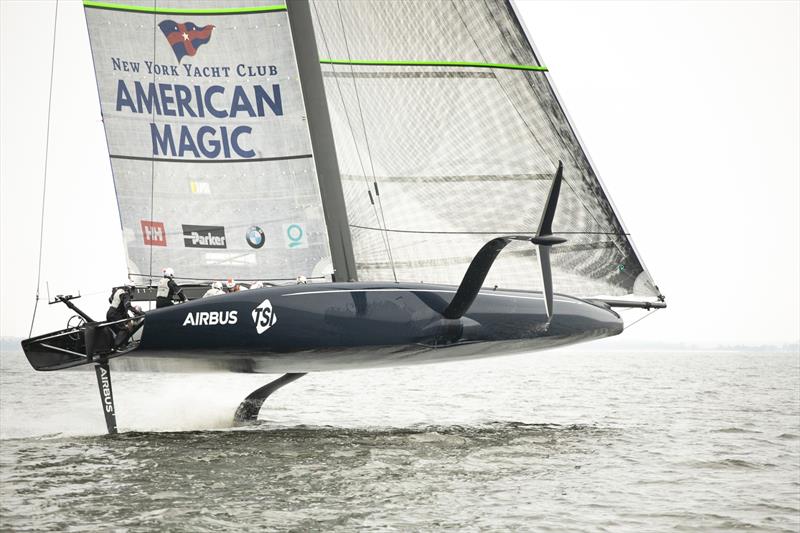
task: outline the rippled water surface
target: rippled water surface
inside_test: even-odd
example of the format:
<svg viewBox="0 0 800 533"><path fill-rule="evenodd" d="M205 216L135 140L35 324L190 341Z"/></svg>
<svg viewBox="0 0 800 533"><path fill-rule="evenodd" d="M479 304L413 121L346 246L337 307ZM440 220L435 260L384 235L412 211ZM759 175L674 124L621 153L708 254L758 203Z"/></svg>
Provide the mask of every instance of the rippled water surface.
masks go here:
<svg viewBox="0 0 800 533"><path fill-rule="evenodd" d="M106 437L93 372L34 373L19 353L3 353L0 395L0 530L17 531L219 531L388 529L393 530L608 530L613 531L800 530L800 356L793 354L702 353L605 353L558 351L465 363L310 375L276 393L265 405L258 426L232 430L229 423L239 399L274 376L219 374L169 374L113 373L120 436Z"/></svg>

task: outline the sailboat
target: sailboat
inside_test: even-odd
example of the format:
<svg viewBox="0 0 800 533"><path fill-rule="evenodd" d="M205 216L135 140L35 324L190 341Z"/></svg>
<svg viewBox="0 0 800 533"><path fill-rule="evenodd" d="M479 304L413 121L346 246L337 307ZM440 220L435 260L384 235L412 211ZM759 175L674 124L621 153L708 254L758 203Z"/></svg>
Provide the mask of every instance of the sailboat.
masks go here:
<svg viewBox="0 0 800 533"><path fill-rule="evenodd" d="M334 0L240 0L235 7L214 7L195 1L140 0L129 3L83 1L130 276L137 282L133 299L152 302L162 267L173 267L189 301L123 320L127 333L122 343L112 330L117 324L95 319L76 305L74 295L56 296L80 317L65 329L26 339L21 343L31 365L41 372L94 365L109 433L117 432L110 369L120 363L131 369L157 360L189 368L201 361L221 371L286 374L248 395L234 415L237 422L253 421L269 394L309 372L453 361L526 352L616 335L625 328L617 308L660 309L666 305L586 152L512 1ZM229 278L261 288L201 298L211 282Z"/></svg>

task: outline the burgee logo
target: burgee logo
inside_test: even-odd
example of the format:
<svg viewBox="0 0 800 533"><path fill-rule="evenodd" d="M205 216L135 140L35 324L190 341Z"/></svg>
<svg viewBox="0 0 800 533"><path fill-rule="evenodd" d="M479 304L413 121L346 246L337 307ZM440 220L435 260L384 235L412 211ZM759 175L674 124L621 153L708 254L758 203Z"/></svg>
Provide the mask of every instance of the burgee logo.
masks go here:
<svg viewBox="0 0 800 533"><path fill-rule="evenodd" d="M158 24L173 50L179 63L184 56L195 56L199 47L209 42L211 37L212 31L215 26L209 25L200 28L191 22L177 23L172 20L165 20Z"/></svg>

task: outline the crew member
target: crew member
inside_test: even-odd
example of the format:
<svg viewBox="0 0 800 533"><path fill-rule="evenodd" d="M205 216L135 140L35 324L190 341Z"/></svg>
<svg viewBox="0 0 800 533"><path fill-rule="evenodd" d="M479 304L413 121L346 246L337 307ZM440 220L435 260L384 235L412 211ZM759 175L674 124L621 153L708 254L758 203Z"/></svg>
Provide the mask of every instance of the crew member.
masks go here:
<svg viewBox="0 0 800 533"><path fill-rule="evenodd" d="M233 278L228 278L225 285L226 292L230 293L237 292L244 290L248 290L246 288L241 286L242 285L237 284Z"/></svg>
<svg viewBox="0 0 800 533"><path fill-rule="evenodd" d="M112 293L109 299L110 306L107 312L106 319L111 322L127 319L131 317L131 313L135 316L140 316L144 314L140 307L132 305L132 292L135 285L133 281L127 280L123 285L112 289ZM109 327L117 334L125 330L130 331L131 322L119 322Z"/></svg>
<svg viewBox="0 0 800 533"><path fill-rule="evenodd" d="M203 296L203 298L218 295L225 294L222 283L219 281L214 281L211 286L211 287Z"/></svg>
<svg viewBox="0 0 800 533"><path fill-rule="evenodd" d="M156 298L156 307L159 308L165 307L173 305L173 299L177 297L181 302L185 302L187 299L179 285L174 280L174 269L167 267L162 270L163 276L159 283Z"/></svg>

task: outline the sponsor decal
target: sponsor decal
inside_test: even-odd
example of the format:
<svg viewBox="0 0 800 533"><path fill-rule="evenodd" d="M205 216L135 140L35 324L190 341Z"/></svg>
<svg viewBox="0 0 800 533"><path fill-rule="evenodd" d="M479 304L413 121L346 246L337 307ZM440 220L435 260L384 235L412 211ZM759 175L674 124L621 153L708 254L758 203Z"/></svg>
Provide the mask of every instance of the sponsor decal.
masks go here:
<svg viewBox="0 0 800 533"><path fill-rule="evenodd" d="M211 191L210 184L205 182L190 181L190 186L192 194L197 194L210 195Z"/></svg>
<svg viewBox="0 0 800 533"><path fill-rule="evenodd" d="M102 387L102 392L104 408L106 413L113 413L114 411L113 401L111 397L111 387L110 382L109 373L106 369L101 366L100 368L100 372Z"/></svg>
<svg viewBox="0 0 800 533"><path fill-rule="evenodd" d="M242 29L222 32L213 24L200 26L193 22L167 19L159 22L158 26L177 59L177 65L167 61L156 62L150 53L143 56L109 57L113 81L102 83L104 111L108 111L106 101L106 93L116 112L131 118L139 118L140 130L135 133L136 138L149 139L153 156L160 158L175 158L193 160L236 160L257 158L267 145L269 139L252 126L264 119L283 116L282 83L278 65L239 62L230 57L217 64L208 64L200 47L210 43L213 32L215 41L221 38L240 51L232 55L250 55ZM127 50L128 46L114 29L109 28L108 42L102 48ZM282 30L267 30L273 36Z"/></svg>
<svg viewBox="0 0 800 533"><path fill-rule="evenodd" d="M269 299L266 299L252 311L252 317L256 327L258 334L261 334L277 323L277 317Z"/></svg>
<svg viewBox="0 0 800 533"><path fill-rule="evenodd" d="M223 226L209 226L187 225L182 225L183 232L184 246L194 248L208 248L223 249L227 248L225 230Z"/></svg>
<svg viewBox="0 0 800 533"><path fill-rule="evenodd" d="M172 20L165 20L159 23L159 27L173 50L179 63L185 55L192 57L197 53L197 49L210 41L212 32L215 26L211 25L207 25L203 27L199 27L192 22L178 23Z"/></svg>
<svg viewBox="0 0 800 533"><path fill-rule="evenodd" d="M165 226L163 222L144 220L140 220L144 244L152 246L167 246Z"/></svg>
<svg viewBox="0 0 800 533"><path fill-rule="evenodd" d="M298 248L307 248L308 244L303 224L294 223L283 226L287 247L291 249Z"/></svg>
<svg viewBox="0 0 800 533"><path fill-rule="evenodd" d="M265 241L265 236L264 232L260 227L256 226L251 226L247 231L246 236L246 240L249 246L253 248L258 249L264 245Z"/></svg>
<svg viewBox="0 0 800 533"><path fill-rule="evenodd" d="M238 321L238 311L234 310L232 311L208 311L192 312L188 313L182 325L185 326L205 326L228 325L235 325Z"/></svg>

